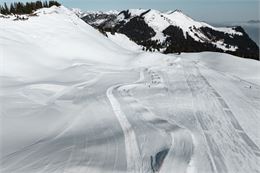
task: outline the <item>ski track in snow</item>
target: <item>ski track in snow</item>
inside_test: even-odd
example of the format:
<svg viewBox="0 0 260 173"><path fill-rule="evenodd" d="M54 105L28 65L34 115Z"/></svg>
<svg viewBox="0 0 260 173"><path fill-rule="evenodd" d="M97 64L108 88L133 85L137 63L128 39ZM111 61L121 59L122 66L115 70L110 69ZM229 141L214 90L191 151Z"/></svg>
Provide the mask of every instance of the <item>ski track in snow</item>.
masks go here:
<svg viewBox="0 0 260 173"><path fill-rule="evenodd" d="M121 35L105 37L93 28L81 20L72 12L62 6L41 9L37 11L38 16L32 17L24 21L13 21L15 15L7 19L0 17L1 28L0 37L4 44L0 43L4 51L4 58L1 57L3 68L0 75L0 101L0 122L1 126L0 135L0 173L6 173L247 173L260 173L260 138L259 133L260 109L259 62L243 59L225 54L205 52L176 55L174 54L164 55L157 53L142 52L133 42ZM118 42L126 43L123 49Z"/></svg>
<svg viewBox="0 0 260 173"><path fill-rule="evenodd" d="M150 110L146 107L137 99L132 96L131 90L140 87L145 87L145 81L146 81L146 85L149 85L149 88L155 87L153 85L154 83L156 88L156 86L165 83L161 81L152 80L154 79L161 79L160 75L154 72L150 73L147 73L148 69L140 71L140 79L135 84L127 85L122 85L117 89L120 89L122 95L127 103L126 104L135 109L131 112L141 112L140 121L150 125L154 128L161 133L168 133L169 137L163 140L170 140L171 145L167 152L166 156L165 156L160 160L156 163L154 157L153 159L154 165L148 166L148 168L145 172L149 171L167 173L165 172L170 172L174 169L177 172L186 172L187 166L191 159L193 152L193 144L192 137L189 131L179 126L175 123L165 118L156 115ZM147 83L147 81L150 76L153 79ZM154 153L154 156L158 155L160 153ZM152 127L150 130L153 131ZM145 144L142 145L145 147Z"/></svg>
<svg viewBox="0 0 260 173"><path fill-rule="evenodd" d="M1 164L0 171L4 173L15 173L78 172L104 172L155 173L166 173L177 172L182 173L199 172L203 168L203 172L226 173L237 171L242 172L246 170L258 173L257 161L260 152L257 144L245 131L226 101L201 73L199 68L207 69L193 61L168 59L167 64L150 67L135 69L135 73L140 72L140 76L138 81L131 83L135 75L125 81L120 81L124 75L122 71L110 73L108 69L103 69L99 67L93 67L96 71L101 70L100 74L85 82L81 82L66 88L50 96L46 103L47 105L58 104L63 100L72 99L75 104L82 104L83 108L79 109L74 117L58 128L55 132L28 146L1 158ZM174 107L179 103L176 95L187 86L187 93L193 99L193 106L186 107L192 111L198 126L194 123L195 130L183 123L175 116L164 115L159 113L165 111L159 106L160 98L168 100L169 108ZM87 128L90 124L88 116L93 114L97 119L91 127ZM204 168L196 162L198 158L211 167ZM176 76L180 75L178 79L182 88L172 81ZM156 102L156 98L159 105L149 105L149 101ZM179 112L169 112L174 114L178 116ZM93 93L99 93L92 99ZM107 119L110 119L111 124L107 124ZM199 137L198 133L202 134L203 138ZM134 73L127 71L127 75ZM112 126L117 123L121 126ZM145 98L150 97L155 99Z"/></svg>
<svg viewBox="0 0 260 173"><path fill-rule="evenodd" d="M136 136L134 131L126 116L120 107L120 104L114 96L113 94L113 90L114 90L121 86L119 85L118 85L110 87L107 91L107 96L110 102L114 112L121 126L124 133L125 142L127 161L127 171L135 173L142 172L142 162L140 153L138 145L136 140Z"/></svg>
<svg viewBox="0 0 260 173"><path fill-rule="evenodd" d="M194 67L189 66L186 68L193 68L196 73L191 74L187 74L187 81L188 85L190 88L193 96L195 100L199 100L199 96L198 91L203 92L203 90L204 90L210 90L204 93L209 95L212 94L215 100L218 102L218 107L215 108L217 109L221 109L225 116L225 119L231 123L235 131L244 142L244 146L248 151L249 147L253 153L254 153L256 157L259 157L259 148L250 138L244 131L235 117L233 113L230 109L228 105L225 101L220 95L211 85L205 77L201 74L199 69L196 64L195 62L193 66ZM214 168L214 172L222 172L226 173L229 172L227 166L225 162L224 153L221 152L220 149L215 140L210 134L209 132L210 128L211 128L209 124L206 124L207 120L203 118L207 118L209 117L205 117L204 113L196 110L195 114L196 118L200 125L203 131L209 150L211 156L210 159ZM235 146L238 142L238 140L234 141ZM204 82L204 86L199 86ZM221 133L218 129L217 132ZM242 143L241 146L243 145Z"/></svg>

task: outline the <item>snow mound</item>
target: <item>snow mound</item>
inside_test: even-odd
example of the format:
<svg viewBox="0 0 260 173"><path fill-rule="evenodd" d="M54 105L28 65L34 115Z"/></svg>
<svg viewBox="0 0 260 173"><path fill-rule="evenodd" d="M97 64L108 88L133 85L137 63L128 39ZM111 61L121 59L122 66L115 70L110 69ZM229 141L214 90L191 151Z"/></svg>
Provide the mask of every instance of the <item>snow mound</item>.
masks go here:
<svg viewBox="0 0 260 173"><path fill-rule="evenodd" d="M260 62L251 60L240 59L230 55L210 52L200 53L183 53L179 55L165 55L158 53L144 53L132 42L123 35L117 34L106 37L82 21L71 11L63 7L53 7L49 9L41 9L36 12L37 16L30 17L26 20L12 20L13 17L0 19L0 44L1 56L0 90L1 110L0 119L1 124L0 137L1 141L0 168L0 173L41 173L67 172L88 173L111 173L168 172L172 170L179 173L186 172L256 172L259 168L258 159L260 151L260 143L258 130L260 118L260 100L259 96ZM150 15L159 13L153 10Z"/></svg>
<svg viewBox="0 0 260 173"><path fill-rule="evenodd" d="M29 17L28 20L20 20L14 21L14 16L7 18L0 18L0 46L3 51L2 62L5 64L1 75L8 76L32 77L35 75L39 76L42 75L46 76L56 70L66 68L74 59L79 59L116 65L123 65L129 57L129 51L120 47L109 39L105 37L100 33L82 20L72 11L63 6L59 7L53 6L54 7L40 9L35 12L38 16Z"/></svg>

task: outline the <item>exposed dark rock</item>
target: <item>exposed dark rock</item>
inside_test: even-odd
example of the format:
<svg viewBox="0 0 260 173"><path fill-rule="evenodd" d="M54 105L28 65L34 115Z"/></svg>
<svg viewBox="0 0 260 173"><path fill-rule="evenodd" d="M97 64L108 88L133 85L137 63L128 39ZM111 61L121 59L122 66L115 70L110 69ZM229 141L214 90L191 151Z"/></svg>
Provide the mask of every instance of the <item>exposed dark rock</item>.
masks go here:
<svg viewBox="0 0 260 173"><path fill-rule="evenodd" d="M244 30L242 27L238 26L239 27L235 27L234 30L239 32L243 34L241 35L230 35L226 33L213 30L211 28L205 27L200 28L203 32L203 33L209 37L213 35L215 40L224 40L224 43L230 46L235 46L239 48L235 51L234 52L230 51L226 51L227 53L238 56L252 59L259 60L259 48L256 43L252 40Z"/></svg>
<svg viewBox="0 0 260 173"><path fill-rule="evenodd" d="M132 18L129 22L125 23L119 23L119 24L115 26L115 31L124 34L132 40L138 43L138 44L142 44L144 40L145 41L146 41L152 38L156 34L152 28L148 26L142 17L137 16L137 17Z"/></svg>

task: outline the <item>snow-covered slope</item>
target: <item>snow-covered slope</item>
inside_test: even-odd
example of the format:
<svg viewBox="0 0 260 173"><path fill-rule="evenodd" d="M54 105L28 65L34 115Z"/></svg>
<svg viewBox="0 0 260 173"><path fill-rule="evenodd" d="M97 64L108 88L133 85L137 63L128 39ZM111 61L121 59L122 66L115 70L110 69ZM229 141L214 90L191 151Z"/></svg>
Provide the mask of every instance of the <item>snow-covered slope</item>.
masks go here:
<svg viewBox="0 0 260 173"><path fill-rule="evenodd" d="M3 74L6 75L12 74L16 76L32 76L33 71L38 73L37 76L41 74L46 75L53 70L64 68L75 59L86 59L99 62L111 64L119 64L125 61L126 55L129 51L123 49L112 42L96 30L84 22L71 11L64 7L54 7L39 10L35 13L39 16L28 17L30 18L24 21L22 20L14 21L14 15L7 19L0 18L1 26L1 31L0 35L1 39L1 46L4 51L4 65ZM122 58L115 58L121 55L122 55Z"/></svg>
<svg viewBox="0 0 260 173"><path fill-rule="evenodd" d="M119 33L112 34L108 32L107 35L108 38L116 44L117 44L122 47L128 50L137 51L141 51L142 49L143 48L135 43L136 42L131 41L128 37L123 34L119 34Z"/></svg>
<svg viewBox="0 0 260 173"><path fill-rule="evenodd" d="M72 12L64 7L51 7L53 8L37 10L37 15L25 20L13 21L14 16L7 18L0 18L0 46L1 50L0 93L0 173L55 173L59 172L70 173L164 173L176 172L181 173L246 173L259 173L260 139L258 131L260 118L260 85L260 62L238 58L227 54L207 52L177 55L143 52L133 43L123 35L116 34L105 37L87 24L82 21Z"/></svg>
<svg viewBox="0 0 260 173"><path fill-rule="evenodd" d="M85 17L83 16L88 15L80 9L78 8L73 8L70 10L74 13L80 18Z"/></svg>

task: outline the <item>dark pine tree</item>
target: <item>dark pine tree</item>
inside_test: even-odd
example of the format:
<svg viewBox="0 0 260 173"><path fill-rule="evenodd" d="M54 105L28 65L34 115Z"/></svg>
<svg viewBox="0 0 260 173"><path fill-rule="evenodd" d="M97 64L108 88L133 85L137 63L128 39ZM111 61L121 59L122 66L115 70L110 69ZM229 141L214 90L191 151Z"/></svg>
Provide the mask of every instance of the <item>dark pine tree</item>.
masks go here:
<svg viewBox="0 0 260 173"><path fill-rule="evenodd" d="M43 7L43 5L41 1L36 1L36 9L39 9Z"/></svg>
<svg viewBox="0 0 260 173"><path fill-rule="evenodd" d="M25 3L25 4L21 2L15 2L10 4L10 9L5 2L3 6L0 5L0 13L5 15L12 14L32 14L35 10L45 7L43 8L48 8L55 5L56 6L60 6L61 4L59 2L51 0L52 1L47 1L41 2L43 1L29 2Z"/></svg>
<svg viewBox="0 0 260 173"><path fill-rule="evenodd" d="M44 1L43 3L43 7L46 8L50 7L49 6L47 1Z"/></svg>
<svg viewBox="0 0 260 173"><path fill-rule="evenodd" d="M56 5L54 6L60 6L61 4L56 1L49 1L49 7Z"/></svg>
<svg viewBox="0 0 260 173"><path fill-rule="evenodd" d="M0 4L0 13L3 14L3 8Z"/></svg>
<svg viewBox="0 0 260 173"><path fill-rule="evenodd" d="M11 14L15 14L16 12L13 2L12 4L11 2L10 7L10 12Z"/></svg>
<svg viewBox="0 0 260 173"><path fill-rule="evenodd" d="M30 14L32 11L32 4L27 2L25 5L25 12L26 14Z"/></svg>
<svg viewBox="0 0 260 173"><path fill-rule="evenodd" d="M10 14L10 11L6 3L4 3L3 12L3 14L8 15L6 14Z"/></svg>

